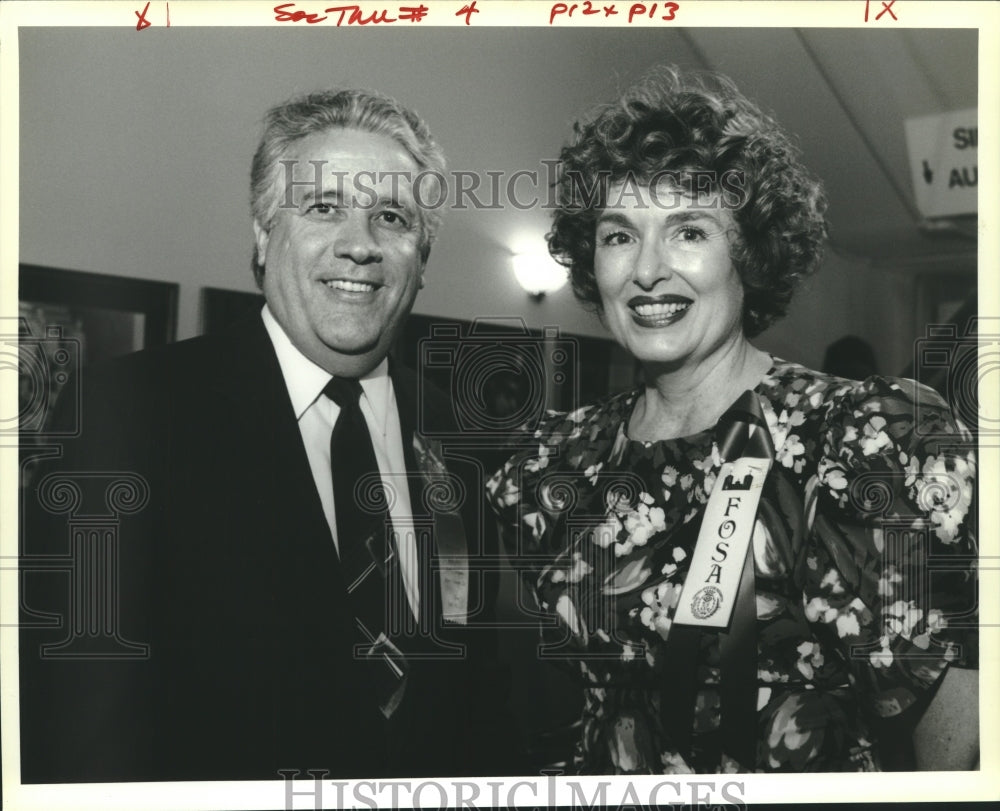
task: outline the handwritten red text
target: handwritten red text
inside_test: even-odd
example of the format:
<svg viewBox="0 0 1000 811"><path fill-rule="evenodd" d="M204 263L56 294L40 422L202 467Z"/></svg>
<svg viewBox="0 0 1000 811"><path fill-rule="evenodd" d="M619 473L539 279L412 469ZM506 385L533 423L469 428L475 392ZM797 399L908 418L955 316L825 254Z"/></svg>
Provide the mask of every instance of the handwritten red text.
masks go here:
<svg viewBox="0 0 1000 811"><path fill-rule="evenodd" d="M151 26L151 23L146 19L146 15L149 9L150 2L147 2L142 12L136 11L134 12L138 19L136 30L139 31Z"/></svg>
<svg viewBox="0 0 1000 811"><path fill-rule="evenodd" d="M627 22L631 23L637 17L644 17L648 16L649 19L656 19L658 3L653 3L648 7L643 3L633 3L630 8ZM662 5L661 13L658 19L670 21L674 20L679 6L676 2L667 2Z"/></svg>
<svg viewBox="0 0 1000 811"><path fill-rule="evenodd" d="M459 11L455 13L455 17L461 16L465 16L465 24L470 26L470 18L473 13L480 13L480 10L476 6L476 0L472 0L474 1L462 7Z"/></svg>
<svg viewBox="0 0 1000 811"><path fill-rule="evenodd" d="M360 5L347 5L324 8L321 12L309 12L295 8L295 3L286 3L273 7L276 22L304 22L311 24L326 22L334 14L332 21L335 26L352 25L385 24L397 22L420 22L427 16L429 9L426 5L421 4L413 6L399 6L395 12L396 16L390 16L389 10L385 8L363 10Z"/></svg>
<svg viewBox="0 0 1000 811"><path fill-rule="evenodd" d="M883 17L887 12L892 19L898 21L898 19L892 9L892 7L896 0L888 0L888 3L884 0L880 0L882 8L875 17L876 22ZM870 0L866 0L865 7L865 14L864 18L865 22L869 21Z"/></svg>
<svg viewBox="0 0 1000 811"><path fill-rule="evenodd" d="M579 17L586 17L594 15L603 15L602 19L620 14L616 3L605 4L596 4L590 0L583 0L583 3L576 3L556 2L551 6L549 24L553 24L557 18L573 19L575 14ZM670 21L674 20L680 5L676 2L654 3L649 4L643 3L631 3L628 8L627 17L629 24L638 19L663 20Z"/></svg>

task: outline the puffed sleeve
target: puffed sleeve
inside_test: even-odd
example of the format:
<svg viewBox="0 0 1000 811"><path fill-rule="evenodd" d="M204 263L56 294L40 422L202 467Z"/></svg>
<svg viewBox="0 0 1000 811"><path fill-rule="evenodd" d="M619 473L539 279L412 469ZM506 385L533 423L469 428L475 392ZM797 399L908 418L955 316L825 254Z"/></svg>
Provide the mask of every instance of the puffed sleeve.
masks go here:
<svg viewBox="0 0 1000 811"><path fill-rule="evenodd" d="M574 577L583 564L566 529L569 513L604 518L604 506L598 482L602 469L620 459L624 446L624 434L619 430L622 412L630 402L629 393L622 393L600 403L584 406L570 413L549 412L532 431L524 433L517 441L516 450L486 485L487 498L498 515L507 554L533 591L539 589L539 576L549 568L569 568L566 577ZM552 582L559 582L561 575L555 574Z"/></svg>
<svg viewBox="0 0 1000 811"><path fill-rule="evenodd" d="M498 516L502 536L508 557L517 562L522 575L534 588L539 570L559 552L551 547L555 535L551 531L552 511L541 504L541 484L544 477L551 472L564 442L573 432L573 423L563 414L550 412L533 430L526 427L511 444L512 455L486 484L487 499Z"/></svg>
<svg viewBox="0 0 1000 811"><path fill-rule="evenodd" d="M875 377L853 386L831 404L826 418L817 470L806 487L806 515L810 530L805 569L804 602L806 618L843 655L851 680L874 712L884 717L897 715L916 703L949 666L977 667L975 500L975 458L973 437L953 416L947 403L931 389L911 381Z"/></svg>

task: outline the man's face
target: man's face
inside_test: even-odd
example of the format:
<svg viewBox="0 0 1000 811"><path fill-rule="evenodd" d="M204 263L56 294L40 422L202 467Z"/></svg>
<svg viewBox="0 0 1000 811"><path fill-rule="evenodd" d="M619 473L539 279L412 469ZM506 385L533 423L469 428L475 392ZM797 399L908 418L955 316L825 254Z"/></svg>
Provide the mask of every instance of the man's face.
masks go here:
<svg viewBox="0 0 1000 811"><path fill-rule="evenodd" d="M398 328L409 312L420 287L423 265L420 253L422 225L410 184L420 169L405 149L390 137L353 129L339 128L313 134L295 143L286 159L298 161L281 178L286 185L293 175L298 183L289 195L281 194L282 203L268 231L255 220L254 227L259 255L264 261L263 293L274 316L294 344L306 356L331 373L343 376L361 376L379 363L387 354ZM311 182L318 173L321 183ZM316 173L314 161L322 162ZM283 205L294 200L294 207Z"/></svg>

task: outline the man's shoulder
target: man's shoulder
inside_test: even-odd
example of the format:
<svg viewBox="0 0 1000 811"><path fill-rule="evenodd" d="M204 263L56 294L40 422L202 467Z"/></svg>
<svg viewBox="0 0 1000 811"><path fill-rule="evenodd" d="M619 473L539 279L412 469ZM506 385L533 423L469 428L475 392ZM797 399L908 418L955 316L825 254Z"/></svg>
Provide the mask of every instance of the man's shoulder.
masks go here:
<svg viewBox="0 0 1000 811"><path fill-rule="evenodd" d="M174 392L190 386L200 387L206 381L217 380L230 376L241 368L252 368L260 362L264 352L273 352L263 326L247 321L222 331L140 351L86 367L81 373L84 388L99 389L114 388L136 392L167 389Z"/></svg>
<svg viewBox="0 0 1000 811"><path fill-rule="evenodd" d="M456 424L453 400L449 394L412 369L399 363L391 361L391 373L397 396L397 404L400 409L410 409L417 430L423 433L451 432Z"/></svg>
<svg viewBox="0 0 1000 811"><path fill-rule="evenodd" d="M263 325L257 335L254 328L238 327L224 332L177 342L86 366L64 386L46 419L51 429L64 437L63 456L84 465L127 465L147 471L166 453L184 448L190 455L215 446L222 436L244 431L253 418L260 424L272 424L277 411L273 404L282 402L280 370ZM270 361L262 352L272 352Z"/></svg>

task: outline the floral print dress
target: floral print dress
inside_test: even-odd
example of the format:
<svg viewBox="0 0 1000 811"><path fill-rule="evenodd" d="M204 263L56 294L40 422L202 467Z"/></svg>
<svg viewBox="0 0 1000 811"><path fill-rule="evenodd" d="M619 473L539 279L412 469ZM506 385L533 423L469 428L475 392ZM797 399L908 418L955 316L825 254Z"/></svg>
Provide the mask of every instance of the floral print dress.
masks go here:
<svg viewBox="0 0 1000 811"><path fill-rule="evenodd" d="M974 498L975 459L972 439L935 392L911 381L874 377L862 382L843 380L777 359L755 389L776 451L758 511L752 540L757 628L757 718L754 762L739 762L727 753L721 706L718 634L705 634L682 668L695 671L694 707L679 713L665 673L679 665L670 641L672 620L692 556L704 507L721 465L714 431L649 443L629 439L625 430L641 390L623 393L568 414L549 414L525 444L488 483L488 496L501 519L509 556L537 598L543 636L540 655L573 668L584 688L583 726L574 761L579 772L605 774L775 771L866 771L881 768L875 737L879 718L897 716L922 699L949 665L976 666ZM676 714L692 727L683 747L670 722Z"/></svg>

